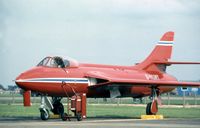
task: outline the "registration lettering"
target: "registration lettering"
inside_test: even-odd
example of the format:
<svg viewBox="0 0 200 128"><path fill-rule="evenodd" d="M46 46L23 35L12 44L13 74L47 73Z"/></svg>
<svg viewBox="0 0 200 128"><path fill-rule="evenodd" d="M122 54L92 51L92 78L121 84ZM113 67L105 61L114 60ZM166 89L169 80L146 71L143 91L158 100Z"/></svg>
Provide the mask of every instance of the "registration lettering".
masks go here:
<svg viewBox="0 0 200 128"><path fill-rule="evenodd" d="M146 74L145 75L146 79L149 80L159 80L159 76L158 75Z"/></svg>

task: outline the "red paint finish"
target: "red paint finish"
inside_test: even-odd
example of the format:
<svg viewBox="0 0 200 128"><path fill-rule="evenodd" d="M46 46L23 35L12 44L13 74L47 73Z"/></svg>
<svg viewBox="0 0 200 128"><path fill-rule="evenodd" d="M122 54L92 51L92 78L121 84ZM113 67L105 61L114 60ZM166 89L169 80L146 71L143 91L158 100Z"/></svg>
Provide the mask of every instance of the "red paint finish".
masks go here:
<svg viewBox="0 0 200 128"><path fill-rule="evenodd" d="M30 107L31 105L31 98L30 100L31 91L24 91L23 95L24 105L26 107Z"/></svg>
<svg viewBox="0 0 200 128"><path fill-rule="evenodd" d="M200 87L200 83L188 82L180 82L165 72L166 67L173 63L168 61L171 57L172 48L174 36L174 32L167 32L160 40L151 53L144 61L136 65L132 66L123 66L109 65L93 64L79 63L75 60L59 58L64 62L60 66L58 63L54 64L55 57L48 57L43 60L35 67L23 73L16 78L16 84L20 87L25 90L29 90L49 95L50 96L70 97L78 93L85 93L89 97L110 97L113 90L117 90L121 97L140 97L147 96L151 94L151 87L153 86L159 89L159 94L163 93L168 92L172 90L178 86L191 86ZM175 64L199 64L199 62L195 63L196 62L187 63L175 62Z"/></svg>
<svg viewBox="0 0 200 128"><path fill-rule="evenodd" d="M81 114L82 118L85 119L86 117L86 94L84 93L80 93L82 94L77 94L73 96L72 95L71 102L71 111L75 113L75 115L80 114Z"/></svg>
<svg viewBox="0 0 200 128"><path fill-rule="evenodd" d="M156 114L158 111L158 104L157 100L154 99L151 104L151 112L152 114Z"/></svg>
<svg viewBox="0 0 200 128"><path fill-rule="evenodd" d="M86 115L86 106L87 100L86 102L87 99L85 98L87 98L85 93L82 93L81 96L81 109L82 117L84 120L87 116Z"/></svg>
<svg viewBox="0 0 200 128"><path fill-rule="evenodd" d="M174 32L170 31L171 32L166 32L162 37L160 40L163 41L173 41L174 39Z"/></svg>

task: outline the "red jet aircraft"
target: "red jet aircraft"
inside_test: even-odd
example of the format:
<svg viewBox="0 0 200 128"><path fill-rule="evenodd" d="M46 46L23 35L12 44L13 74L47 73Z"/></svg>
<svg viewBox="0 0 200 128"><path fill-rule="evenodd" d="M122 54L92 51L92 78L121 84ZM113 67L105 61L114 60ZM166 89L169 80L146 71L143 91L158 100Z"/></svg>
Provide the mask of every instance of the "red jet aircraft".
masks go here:
<svg viewBox="0 0 200 128"><path fill-rule="evenodd" d="M165 33L157 44L152 52L144 61L133 66L123 66L109 65L95 64L79 63L75 60L62 58L57 56L53 57L47 57L42 60L37 66L21 74L16 78L16 84L24 90L24 106L30 106L30 91L37 92L41 97L41 105L40 109L41 115L41 119L45 120L49 118L49 114L47 106L55 114L63 115L64 109L61 99L64 97L71 97L77 94L85 93L87 97L96 98L106 98L131 97L136 98L148 96L151 96L152 102L148 103L146 109L146 114L150 115L152 114L156 114L158 110L158 102L157 98L160 94L170 92L178 86L187 87L200 87L200 82L180 82L174 77L166 73L166 67L172 64L200 64L200 62L173 62L169 61L171 54L174 41L174 32L169 32ZM46 97L51 96L53 101L51 101Z"/></svg>

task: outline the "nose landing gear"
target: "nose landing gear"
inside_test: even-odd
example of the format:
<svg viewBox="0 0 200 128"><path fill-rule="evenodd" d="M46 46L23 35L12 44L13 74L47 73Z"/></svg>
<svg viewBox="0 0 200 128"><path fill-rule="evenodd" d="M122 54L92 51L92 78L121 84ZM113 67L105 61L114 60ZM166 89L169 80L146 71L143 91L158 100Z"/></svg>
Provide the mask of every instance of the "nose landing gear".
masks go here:
<svg viewBox="0 0 200 128"><path fill-rule="evenodd" d="M50 102L48 98L46 97L48 96L41 96L41 104L39 109L40 111L40 116L42 120L48 120L50 115L49 114L49 110L46 108L49 107L49 108L53 107Z"/></svg>
<svg viewBox="0 0 200 128"><path fill-rule="evenodd" d="M52 100L52 104L51 102L48 98L47 96L41 96L41 104L39 109L40 111L40 116L42 120L48 120L50 116L49 111L50 110L56 115L60 115L60 117L62 117L64 113L64 107L62 103L60 102L62 98L60 97L53 97Z"/></svg>
<svg viewBox="0 0 200 128"><path fill-rule="evenodd" d="M40 116L42 120L48 120L49 118L49 110L45 108L40 108Z"/></svg>

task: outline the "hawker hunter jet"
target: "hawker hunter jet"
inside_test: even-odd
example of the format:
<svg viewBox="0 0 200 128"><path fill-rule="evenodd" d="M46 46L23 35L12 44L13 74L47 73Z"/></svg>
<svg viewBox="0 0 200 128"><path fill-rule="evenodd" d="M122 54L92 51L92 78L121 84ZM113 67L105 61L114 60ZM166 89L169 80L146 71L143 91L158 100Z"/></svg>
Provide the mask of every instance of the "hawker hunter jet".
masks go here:
<svg viewBox="0 0 200 128"><path fill-rule="evenodd" d="M49 56L45 58L37 65L29 70L22 73L17 77L15 81L18 86L24 90L24 105L29 107L30 103L30 91L37 92L41 97L41 108L40 106L41 119L45 120L49 118L49 111L55 114L64 115L64 108L61 99L65 97L71 98L75 95L81 94L85 94L89 98L111 98L128 97L139 98L143 97L150 96L152 101L147 104L146 111L146 115L155 115L158 111L158 98L161 94L169 92L179 86L184 87L200 87L200 82L185 82L179 81L173 76L166 73L166 68L173 64L200 64L200 62L174 62L170 61L173 46L174 42L174 32L170 31L165 33L157 43L155 47L149 56L143 61L134 65L128 66L106 65L100 64L78 63L77 61L58 56ZM77 113L77 115L85 117L85 115L80 115L83 113ZM48 97L52 97L52 100L49 100Z"/></svg>

